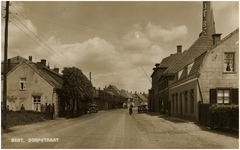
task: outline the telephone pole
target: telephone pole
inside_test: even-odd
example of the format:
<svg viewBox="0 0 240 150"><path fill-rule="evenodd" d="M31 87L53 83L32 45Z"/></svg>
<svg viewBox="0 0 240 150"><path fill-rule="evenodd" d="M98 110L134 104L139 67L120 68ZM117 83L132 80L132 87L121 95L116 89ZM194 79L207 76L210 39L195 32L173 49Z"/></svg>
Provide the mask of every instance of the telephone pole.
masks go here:
<svg viewBox="0 0 240 150"><path fill-rule="evenodd" d="M4 71L3 88L3 108L2 121L2 125L3 129L6 129L6 118L7 112L6 107L7 91L7 73L8 69L7 67L7 63L8 55L7 57L8 41L8 30L9 14L9 1L6 1L6 8L5 25L5 36L4 53Z"/></svg>
<svg viewBox="0 0 240 150"><path fill-rule="evenodd" d="M91 71L89 75L90 77L90 83L91 81Z"/></svg>

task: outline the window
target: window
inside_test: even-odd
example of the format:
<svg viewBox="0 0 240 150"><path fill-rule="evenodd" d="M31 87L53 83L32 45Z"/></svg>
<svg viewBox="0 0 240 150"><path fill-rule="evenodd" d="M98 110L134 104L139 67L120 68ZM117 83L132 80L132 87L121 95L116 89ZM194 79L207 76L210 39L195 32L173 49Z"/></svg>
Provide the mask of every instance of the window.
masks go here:
<svg viewBox="0 0 240 150"><path fill-rule="evenodd" d="M184 92L185 98L185 112L189 111L188 110L187 104L188 106L187 99L187 91Z"/></svg>
<svg viewBox="0 0 240 150"><path fill-rule="evenodd" d="M176 112L178 112L178 93L176 93Z"/></svg>
<svg viewBox="0 0 240 150"><path fill-rule="evenodd" d="M229 104L230 102L230 90L226 90L220 89L221 90L217 90L217 103L220 104Z"/></svg>
<svg viewBox="0 0 240 150"><path fill-rule="evenodd" d="M234 53L225 53L224 58L224 72L234 72Z"/></svg>
<svg viewBox="0 0 240 150"><path fill-rule="evenodd" d="M193 65L193 63L191 63L191 64L187 66L187 74L189 74Z"/></svg>
<svg viewBox="0 0 240 150"><path fill-rule="evenodd" d="M34 96L33 99L34 111L41 111L41 97L39 96Z"/></svg>
<svg viewBox="0 0 240 150"><path fill-rule="evenodd" d="M174 93L172 96L173 103L172 101L173 109L174 112L175 110L175 109L174 105L175 107L174 102Z"/></svg>
<svg viewBox="0 0 240 150"><path fill-rule="evenodd" d="M194 90L192 88L190 95L190 112L193 113L194 113Z"/></svg>
<svg viewBox="0 0 240 150"><path fill-rule="evenodd" d="M178 80L179 80L183 72L183 70L182 70L178 72Z"/></svg>
<svg viewBox="0 0 240 150"><path fill-rule="evenodd" d="M26 78L20 78L20 90L26 90Z"/></svg>

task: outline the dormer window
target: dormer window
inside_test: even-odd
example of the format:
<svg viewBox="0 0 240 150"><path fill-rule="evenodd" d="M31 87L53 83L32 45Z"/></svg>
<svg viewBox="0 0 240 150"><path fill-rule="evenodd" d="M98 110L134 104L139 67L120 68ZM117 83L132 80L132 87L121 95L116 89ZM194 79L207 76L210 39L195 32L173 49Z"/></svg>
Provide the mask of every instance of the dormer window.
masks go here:
<svg viewBox="0 0 240 150"><path fill-rule="evenodd" d="M179 80L182 74L183 70L182 70L178 72L178 80Z"/></svg>
<svg viewBox="0 0 240 150"><path fill-rule="evenodd" d="M193 63L191 63L191 64L187 66L187 76L189 74L193 65Z"/></svg>

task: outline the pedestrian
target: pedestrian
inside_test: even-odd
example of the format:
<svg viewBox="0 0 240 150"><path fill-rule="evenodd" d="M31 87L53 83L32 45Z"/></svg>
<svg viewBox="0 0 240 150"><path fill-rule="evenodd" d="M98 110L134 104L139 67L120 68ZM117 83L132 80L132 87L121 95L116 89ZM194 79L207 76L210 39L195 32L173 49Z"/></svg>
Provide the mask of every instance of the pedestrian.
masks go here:
<svg viewBox="0 0 240 150"><path fill-rule="evenodd" d="M132 105L130 105L129 112L130 116L132 113Z"/></svg>

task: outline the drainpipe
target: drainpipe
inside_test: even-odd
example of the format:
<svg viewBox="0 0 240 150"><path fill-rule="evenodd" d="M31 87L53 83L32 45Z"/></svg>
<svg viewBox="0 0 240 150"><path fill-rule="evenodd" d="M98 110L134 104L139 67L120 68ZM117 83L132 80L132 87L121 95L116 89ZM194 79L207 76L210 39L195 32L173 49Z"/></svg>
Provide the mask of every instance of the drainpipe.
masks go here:
<svg viewBox="0 0 240 150"><path fill-rule="evenodd" d="M198 88L200 93L201 101L203 104L203 101L201 89L200 85L199 78L197 80L198 84Z"/></svg>

